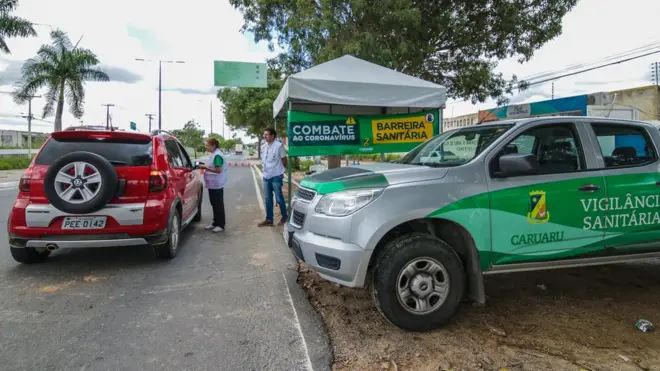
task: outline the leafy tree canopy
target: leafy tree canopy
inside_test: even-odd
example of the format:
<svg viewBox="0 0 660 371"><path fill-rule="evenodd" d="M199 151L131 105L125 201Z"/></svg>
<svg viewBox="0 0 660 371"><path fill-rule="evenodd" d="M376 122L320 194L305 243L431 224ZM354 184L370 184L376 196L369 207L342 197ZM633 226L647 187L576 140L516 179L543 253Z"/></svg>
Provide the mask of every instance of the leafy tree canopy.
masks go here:
<svg viewBox="0 0 660 371"><path fill-rule="evenodd" d="M498 60L514 57L521 62L528 61L537 49L560 34L562 30L561 22L564 15L574 7L578 0L315 0L230 0L231 4L243 14L245 22L242 30L254 33L256 42L266 40L273 51L275 41L286 50L274 60L287 75L347 54L414 76L446 86L450 97L471 99L473 103L482 102L492 96L502 105L515 88L524 89L527 84L518 80L515 75L509 78L494 72Z"/></svg>
<svg viewBox="0 0 660 371"><path fill-rule="evenodd" d="M194 119L187 122L182 129L173 130L172 132L182 144L186 147L194 148L196 149L204 145L204 137L205 131L201 128L199 123L197 123Z"/></svg>
<svg viewBox="0 0 660 371"><path fill-rule="evenodd" d="M272 114L272 105L282 87L283 82L280 78L279 72L275 69L269 70L268 88L225 88L218 91L218 96L224 107L225 117L226 121L232 129L237 129L244 130L249 135L254 137L261 138L266 127L274 125ZM232 138L235 140L240 140L240 138Z"/></svg>

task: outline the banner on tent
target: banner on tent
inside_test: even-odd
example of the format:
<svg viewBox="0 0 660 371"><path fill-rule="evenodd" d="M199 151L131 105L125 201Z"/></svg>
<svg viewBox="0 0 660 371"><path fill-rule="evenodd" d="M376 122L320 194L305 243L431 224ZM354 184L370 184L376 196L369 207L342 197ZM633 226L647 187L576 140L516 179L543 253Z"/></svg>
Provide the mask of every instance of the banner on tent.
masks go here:
<svg viewBox="0 0 660 371"><path fill-rule="evenodd" d="M368 116L356 115L352 116L310 113L297 111L289 111L288 118L287 133L290 156L337 155L375 153L388 153L407 152L439 133L439 119L437 111L426 111L408 114Z"/></svg>

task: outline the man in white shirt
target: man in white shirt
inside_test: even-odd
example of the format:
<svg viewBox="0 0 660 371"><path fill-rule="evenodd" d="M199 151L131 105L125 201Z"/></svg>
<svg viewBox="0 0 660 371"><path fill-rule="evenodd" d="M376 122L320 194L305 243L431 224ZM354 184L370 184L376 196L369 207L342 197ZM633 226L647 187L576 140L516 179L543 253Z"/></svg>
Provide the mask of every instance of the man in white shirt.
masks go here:
<svg viewBox="0 0 660 371"><path fill-rule="evenodd" d="M274 226L273 203L273 192L279 205L281 214L281 218L278 224L282 225L287 221L288 217L285 200L282 191L284 173L287 166L287 156L286 151L282 143L276 140L276 132L274 128L267 128L264 132L265 145L262 148L261 158L263 174L264 187L266 210L266 219L262 222L258 224L259 227Z"/></svg>

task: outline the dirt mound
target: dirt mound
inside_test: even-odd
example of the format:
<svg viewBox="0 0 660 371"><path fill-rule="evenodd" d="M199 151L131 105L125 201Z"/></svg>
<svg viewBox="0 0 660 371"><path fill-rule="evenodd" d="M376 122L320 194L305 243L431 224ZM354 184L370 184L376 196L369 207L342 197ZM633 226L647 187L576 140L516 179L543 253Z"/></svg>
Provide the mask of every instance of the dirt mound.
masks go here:
<svg viewBox="0 0 660 371"><path fill-rule="evenodd" d="M648 263L620 265L493 276L485 278L487 301L486 307L464 304L455 320L444 329L422 334L404 332L387 323L376 310L367 290L344 288L327 282L301 264L300 282L324 320L332 340L335 354L334 370L498 370L503 368L513 370L660 370L660 331L644 333L633 326L640 319L646 319L660 326L660 261L653 261Z"/></svg>

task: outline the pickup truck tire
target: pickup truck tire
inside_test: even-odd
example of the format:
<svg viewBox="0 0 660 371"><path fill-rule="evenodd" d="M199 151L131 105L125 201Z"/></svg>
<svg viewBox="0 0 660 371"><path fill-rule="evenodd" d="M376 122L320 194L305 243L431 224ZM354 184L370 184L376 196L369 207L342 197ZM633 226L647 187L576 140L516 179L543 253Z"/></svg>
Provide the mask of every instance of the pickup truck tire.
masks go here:
<svg viewBox="0 0 660 371"><path fill-rule="evenodd" d="M11 254L15 261L24 264L30 264L44 262L50 256L50 251L44 249L43 251L39 251L32 247L18 248L10 247Z"/></svg>
<svg viewBox="0 0 660 371"><path fill-rule="evenodd" d="M82 151L78 151L64 155L54 161L50 166L45 175L43 185L45 194L50 203L59 210L71 214L87 214L101 210L115 196L118 185L118 177L114 167L108 160L94 153Z"/></svg>
<svg viewBox="0 0 660 371"><path fill-rule="evenodd" d="M416 332L430 331L441 327L453 317L459 306L465 290L466 276L461 261L455 252L448 244L432 235L417 233L412 233L400 237L387 244L374 269L371 289L374 302L381 314L392 324L405 330Z"/></svg>
<svg viewBox="0 0 660 371"><path fill-rule="evenodd" d="M181 218L174 204L169 213L167 233L168 233L168 241L163 244L153 246L153 251L155 256L162 259L173 259L177 254L179 247L181 236Z"/></svg>

